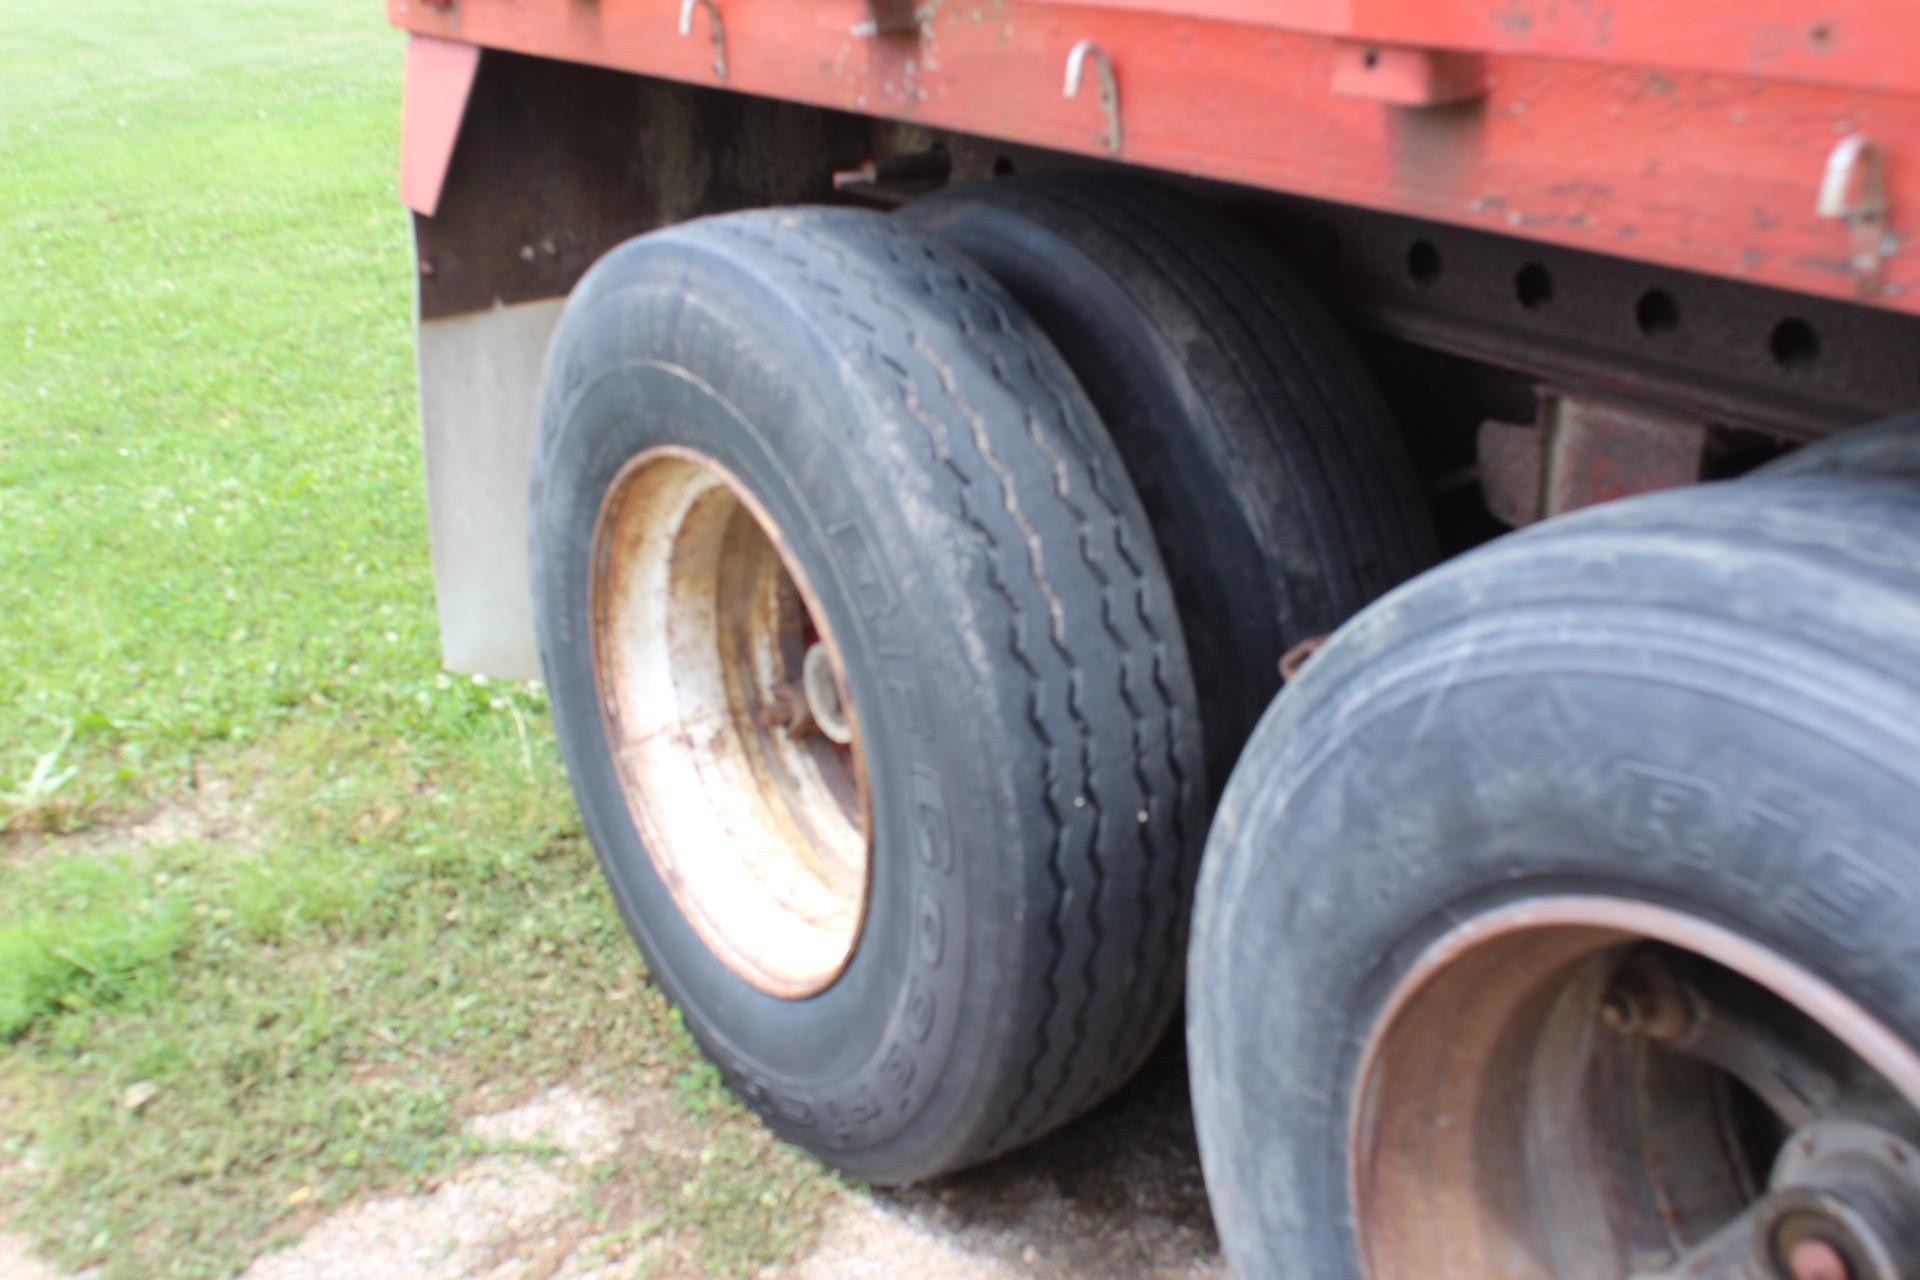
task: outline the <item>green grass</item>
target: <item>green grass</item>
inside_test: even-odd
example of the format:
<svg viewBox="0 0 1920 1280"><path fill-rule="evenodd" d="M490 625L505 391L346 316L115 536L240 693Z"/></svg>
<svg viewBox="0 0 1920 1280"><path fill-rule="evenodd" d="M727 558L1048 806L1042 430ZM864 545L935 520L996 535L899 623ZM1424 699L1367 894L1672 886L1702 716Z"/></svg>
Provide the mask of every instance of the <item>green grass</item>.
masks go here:
<svg viewBox="0 0 1920 1280"><path fill-rule="evenodd" d="M414 408L408 225L393 193L402 43L373 0L6 1L0 17L0 409L0 1197L0 1211L61 1261L117 1277L225 1275L302 1223L288 1198L312 1187L304 1213L376 1188L426 1185L471 1152L461 1115L478 1086L576 1080L614 1090L683 1077L678 1096L720 1152L682 1179L671 1211L633 1209L610 1233L690 1232L703 1266L732 1275L779 1255L830 1183L809 1163L770 1149L694 1061L618 924L573 816L537 689L445 676L438 668Z"/></svg>

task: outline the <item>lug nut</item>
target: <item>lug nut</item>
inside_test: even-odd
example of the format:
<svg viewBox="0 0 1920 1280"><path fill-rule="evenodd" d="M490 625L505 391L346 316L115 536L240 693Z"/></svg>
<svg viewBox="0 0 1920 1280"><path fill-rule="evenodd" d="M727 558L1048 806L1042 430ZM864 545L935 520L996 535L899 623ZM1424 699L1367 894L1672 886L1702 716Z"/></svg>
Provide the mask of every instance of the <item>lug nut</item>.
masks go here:
<svg viewBox="0 0 1920 1280"><path fill-rule="evenodd" d="M769 691L761 712L761 722L768 728L783 729L791 735L797 736L816 732L818 727L809 706L809 700L801 685L795 682L783 682L773 686Z"/></svg>
<svg viewBox="0 0 1920 1280"><path fill-rule="evenodd" d="M1633 1001L1620 991L1611 991L1604 997L1600 1012L1601 1021L1608 1029L1617 1033L1628 1033L1636 1024L1638 1015Z"/></svg>
<svg viewBox="0 0 1920 1280"><path fill-rule="evenodd" d="M1693 1013L1687 994L1664 970L1649 962L1629 961L1616 975L1600 1002L1599 1017L1608 1029L1619 1034L1640 1036L1657 1041L1673 1041L1685 1036L1693 1026Z"/></svg>

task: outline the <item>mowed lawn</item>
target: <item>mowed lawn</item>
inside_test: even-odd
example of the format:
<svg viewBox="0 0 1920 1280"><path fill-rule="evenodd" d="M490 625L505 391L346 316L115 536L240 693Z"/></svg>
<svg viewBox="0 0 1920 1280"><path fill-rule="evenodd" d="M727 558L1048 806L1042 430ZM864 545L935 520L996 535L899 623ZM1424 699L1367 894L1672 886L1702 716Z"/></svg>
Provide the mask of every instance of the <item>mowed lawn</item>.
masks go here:
<svg viewBox="0 0 1920 1280"><path fill-rule="evenodd" d="M745 1273L792 1244L832 1184L810 1164L767 1143L700 1064L648 980L601 886L556 762L539 689L444 675L437 658L414 402L408 222L394 195L402 44L375 0L6 0L0 7L0 833L0 1227L28 1232L51 1257L118 1277L225 1275L353 1196L428 1185L477 1151L462 1122L472 1112L562 1080L611 1096L665 1085L710 1137L709 1146L649 1172L672 1208L607 1226L633 1240L679 1232L679 1256L705 1272Z"/></svg>

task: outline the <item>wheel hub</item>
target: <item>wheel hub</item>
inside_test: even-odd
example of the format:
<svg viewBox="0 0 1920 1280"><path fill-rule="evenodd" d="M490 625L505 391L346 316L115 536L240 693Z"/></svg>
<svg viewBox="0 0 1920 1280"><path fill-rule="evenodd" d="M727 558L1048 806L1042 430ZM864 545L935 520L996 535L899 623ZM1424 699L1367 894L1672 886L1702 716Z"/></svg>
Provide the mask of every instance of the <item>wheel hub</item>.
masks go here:
<svg viewBox="0 0 1920 1280"><path fill-rule="evenodd" d="M1354 1230L1370 1280L1406 1280L1434 1275L1609 1280L1883 1280L1920 1275L1920 1058L1849 998L1749 940L1680 913L1618 898L1550 898L1515 904L1470 921L1427 951L1389 999L1363 1057L1352 1121Z"/></svg>
<svg viewBox="0 0 1920 1280"><path fill-rule="evenodd" d="M1898 1134L1876 1124L1843 1120L1817 1122L1794 1134L1784 1146L1771 1177L1772 1189L1754 1212L1756 1255L1783 1280L1904 1280L1920 1274L1920 1150Z"/></svg>
<svg viewBox="0 0 1920 1280"><path fill-rule="evenodd" d="M1781 1254L1777 1249L1774 1256L1793 1280L1852 1280L1852 1272L1843 1253L1827 1239L1819 1235L1811 1235L1795 1242Z"/></svg>
<svg viewBox="0 0 1920 1280"><path fill-rule="evenodd" d="M807 649L803 665L803 685L806 705L811 723L836 744L850 744L853 739L853 726L847 711L833 662L824 642L816 642Z"/></svg>
<svg viewBox="0 0 1920 1280"><path fill-rule="evenodd" d="M769 994L798 999L830 986L850 961L863 925L871 872L869 800L855 707L845 696L844 667L818 599L776 524L744 484L713 459L680 447L643 452L615 477L595 527L590 607L596 681L621 789L652 865L702 942L738 975Z"/></svg>

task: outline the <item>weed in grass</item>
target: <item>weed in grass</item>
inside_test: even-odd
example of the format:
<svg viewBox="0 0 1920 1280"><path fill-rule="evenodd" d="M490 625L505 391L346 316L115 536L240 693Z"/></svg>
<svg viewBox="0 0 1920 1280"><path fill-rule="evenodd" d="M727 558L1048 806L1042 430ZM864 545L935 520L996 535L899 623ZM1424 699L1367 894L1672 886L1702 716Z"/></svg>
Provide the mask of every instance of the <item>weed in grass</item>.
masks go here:
<svg viewBox="0 0 1920 1280"><path fill-rule="evenodd" d="M31 770L18 785L0 795L0 831L42 831L57 830L61 824L61 791L79 773L76 766L64 764L63 757L73 737L73 725L70 720L64 727L57 744L35 760Z"/></svg>
<svg viewBox="0 0 1920 1280"><path fill-rule="evenodd" d="M0 926L0 1042L16 1041L38 1022L61 1015L78 1015L124 1003L140 1004L165 994L171 978L172 962L184 939L188 905L176 895L144 896L131 884L122 860L54 862L40 873L45 882L26 891L29 898L45 905Z"/></svg>

